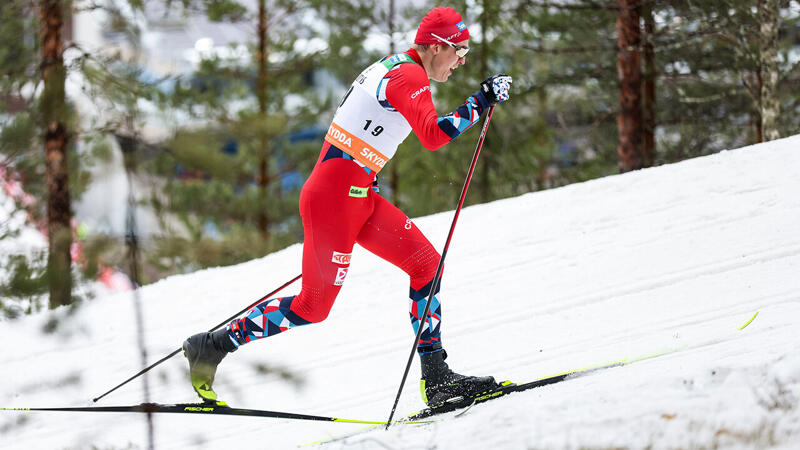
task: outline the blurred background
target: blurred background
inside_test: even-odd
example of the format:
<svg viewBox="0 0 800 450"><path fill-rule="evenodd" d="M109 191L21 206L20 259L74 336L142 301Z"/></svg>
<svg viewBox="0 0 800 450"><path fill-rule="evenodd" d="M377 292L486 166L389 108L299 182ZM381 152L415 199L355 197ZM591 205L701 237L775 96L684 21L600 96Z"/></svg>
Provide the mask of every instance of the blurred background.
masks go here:
<svg viewBox="0 0 800 450"><path fill-rule="evenodd" d="M297 205L300 188L317 159L325 131L346 88L363 68L386 55L407 50L422 16L434 6L451 6L461 13L470 30L470 55L447 83L432 83L435 105L441 116L460 106L487 76L501 72L514 76L510 100L496 109L466 203L474 204L664 164L800 133L800 0L505 0L436 1L354 0L3 0L0 4L0 224L0 317L12 317L158 281L165 276L251 260L303 240ZM412 218L454 208L480 131L477 126L438 152L429 152L411 135L379 177L382 193Z"/></svg>

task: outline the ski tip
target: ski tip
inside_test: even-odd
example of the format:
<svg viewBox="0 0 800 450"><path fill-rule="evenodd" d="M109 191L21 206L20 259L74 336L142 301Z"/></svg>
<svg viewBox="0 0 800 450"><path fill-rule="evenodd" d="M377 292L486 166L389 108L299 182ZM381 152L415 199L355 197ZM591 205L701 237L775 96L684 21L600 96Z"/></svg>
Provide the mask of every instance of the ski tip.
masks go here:
<svg viewBox="0 0 800 450"><path fill-rule="evenodd" d="M751 323L753 322L756 317L759 313L759 311L756 311L754 315L746 322L741 326L737 329L739 330L743 330L746 327Z"/></svg>

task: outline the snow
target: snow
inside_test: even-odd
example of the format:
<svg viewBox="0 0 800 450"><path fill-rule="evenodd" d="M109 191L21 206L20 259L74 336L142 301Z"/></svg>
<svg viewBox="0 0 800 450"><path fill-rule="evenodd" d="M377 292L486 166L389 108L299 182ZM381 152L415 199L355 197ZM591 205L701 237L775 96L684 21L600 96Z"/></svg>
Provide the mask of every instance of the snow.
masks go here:
<svg viewBox="0 0 800 450"><path fill-rule="evenodd" d="M431 424L381 428L329 444L323 448L461 449L592 448L795 448L800 440L800 357L796 332L800 311L800 177L800 135L683 162L465 208L448 254L443 287L443 331L450 364L458 372L522 381L673 348L682 350L477 405L462 416L449 415ZM215 386L222 397L234 406L372 420L386 420L411 346L406 275L358 247L343 289L328 320L245 346L222 362ZM0 324L3 407L82 406L141 369L134 295L125 293ZM296 246L237 266L211 269L164 280L139 290L148 361L154 361L176 349L186 336L217 324L299 273L301 246ZM155 415L155 446L160 449L248 447L290 448L360 429L360 425L249 418ZM4 448L147 448L146 415L3 411L0 415L0 445ZM184 357L176 356L149 373L150 401L194 402ZM414 220L438 248L442 247L453 214L448 212ZM143 382L138 379L100 400L100 406L143 402ZM398 408L401 415L421 408L415 360ZM263 373L258 366L289 370L304 382L289 382L277 372ZM736 330L758 310L759 316L747 328ZM60 324L52 334L42 330L51 320ZM280 294L296 293L298 286L291 286Z"/></svg>

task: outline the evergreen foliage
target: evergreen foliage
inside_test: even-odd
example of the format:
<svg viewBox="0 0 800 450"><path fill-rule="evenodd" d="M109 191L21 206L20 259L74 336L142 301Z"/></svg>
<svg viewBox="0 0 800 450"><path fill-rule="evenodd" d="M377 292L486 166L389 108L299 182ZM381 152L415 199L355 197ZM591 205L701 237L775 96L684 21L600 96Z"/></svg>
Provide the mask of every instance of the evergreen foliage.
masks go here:
<svg viewBox="0 0 800 450"><path fill-rule="evenodd" d="M587 0L557 2L538 0L416 2L349 0L264 0L266 23L266 71L259 71L258 0L160 0L168 14L203 15L213 21L235 23L252 31L237 58L207 53L192 72L175 78L173 90L158 89L162 79L143 84L143 61L137 57L76 51L68 70L82 73L86 91L102 114L91 123L82 122L70 104L70 126L76 130L70 154L70 185L75 199L90 181L86 169L113 151L104 136L114 134L136 138L145 119L140 103L151 101L172 131L167 140L139 145L139 177L153 186L140 205L153 207L161 219L160 233L142 241L145 284L169 274L252 259L304 239L297 207L300 188L317 159L323 135L345 89L363 68L389 53L406 51L422 16L434 5L453 6L470 26L470 54L447 83L431 83L435 105L440 116L457 108L490 75L504 72L514 77L510 100L496 108L467 203L483 202L617 173L619 86L616 63L619 2ZM800 133L800 71L797 55L800 44L800 2L793 0L722 0L717 2L642 0L643 39L640 51L652 46L651 66L643 57L643 80L653 81L654 97L644 94L645 104L654 106L653 149L646 149L645 166L665 164L769 139L762 127L762 110L781 111L767 126L783 136ZM38 199L45 199L38 96L38 19L26 0L11 0L0 4L0 33L25 38L4 40L0 46L0 163L22 174L26 189ZM381 193L412 217L454 208L480 131L480 123L435 153L424 149L414 135L409 136L379 177ZM98 263L123 267L126 255L118 238L96 235L85 241L85 271L93 277ZM110 31L135 42L142 33L120 10L110 7ZM762 38L766 16L758 5L778 6L778 40ZM12 273L40 277L21 263ZM135 12L146 8L142 0L127 1ZM44 217L41 204L30 208L34 217ZM779 74L765 87L772 66ZM777 57L765 57L774 41ZM77 2L79 7L96 8L95 2ZM653 28L645 32L644 20Z"/></svg>
<svg viewBox="0 0 800 450"><path fill-rule="evenodd" d="M49 90L44 88L42 73L42 53L40 3L26 0L9 0L0 4L0 32L16 38L0 40L0 162L5 174L18 182L33 201L18 204L29 216L30 225L48 233L48 202L52 195L47 186L44 143L49 132L44 123L59 123L59 139L64 139L68 171L65 176L69 197L59 199L64 209L58 212L63 231L49 233L62 235L60 252L64 259L69 259L71 235L75 232L68 226L72 213L70 204L82 195L91 180L87 170L109 150L104 137L111 131L134 125L133 117L138 101L149 98L149 90L137 80L140 69L117 53L97 54L82 48L64 36L64 60L51 69L55 85ZM72 290L73 280L86 280L80 268L91 274L98 270L82 261L77 267L60 265L58 271L66 271L66 276L55 275L49 261L54 251L43 254L14 254L3 260L1 270L7 276L0 278L4 311L25 305L22 309L28 312L38 310L48 295L47 283L51 284L49 295L51 306L72 303L90 295L83 289ZM99 113L90 120L79 116L75 104L76 99L65 95L64 82L67 78L78 83L86 96L90 96ZM89 0L61 1L63 20L69 24L71 13L103 7ZM111 25L134 36L137 29L122 21L112 8L109 15ZM58 280L55 295L53 289L53 279ZM70 27L65 25L61 33Z"/></svg>
<svg viewBox="0 0 800 450"><path fill-rule="evenodd" d="M191 125L176 123L171 138L161 144L156 156L144 164L144 169L163 180L163 188L155 192L149 202L165 216L176 217L182 227L157 237L146 249L146 258L162 275L222 264L231 264L258 257L303 239L296 206L302 182L315 162L322 131L318 117L332 102L312 90L309 83L318 53L298 44L299 39L310 43L317 34L301 22L311 5L303 2L266 1L267 37L265 44L268 60L265 91L259 92L259 71L256 58L258 45L256 32L247 43L251 57L245 60L212 55L202 60L193 74L180 80L175 90L162 104L163 108L182 112L191 118ZM200 9L212 20L256 23L258 11L241 2L192 2L182 1L182 7ZM294 135L300 132L312 133L312 141L297 140ZM261 164L268 168L263 185L260 174ZM264 217L269 218L267 229L262 229Z"/></svg>

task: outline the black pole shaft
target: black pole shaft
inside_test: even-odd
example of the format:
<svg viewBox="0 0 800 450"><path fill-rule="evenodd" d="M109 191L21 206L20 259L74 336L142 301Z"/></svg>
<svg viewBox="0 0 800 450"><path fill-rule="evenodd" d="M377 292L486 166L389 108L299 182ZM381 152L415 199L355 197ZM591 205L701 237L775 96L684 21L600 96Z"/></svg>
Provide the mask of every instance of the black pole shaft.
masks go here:
<svg viewBox="0 0 800 450"><path fill-rule="evenodd" d="M265 300L301 278L302 274L300 274L271 292L267 294L240 311L213 327L207 331L211 332L228 323L255 306L259 303ZM166 356L142 370L103 394L93 399L93 402L96 402L112 392L140 376L179 353L182 349L178 348Z"/></svg>
<svg viewBox="0 0 800 450"><path fill-rule="evenodd" d="M419 340L423 331L423 326L428 317L431 301L438 287L440 280L444 262L454 231L460 212L463 206L468 188L475 169L476 165L486 134L494 108L492 104L487 114L476 149L473 156L469 170L462 188L458 205L455 211L454 217L439 261L424 310L420 318L419 326L407 362L396 397L386 424L386 429L388 429L391 423L413 360Z"/></svg>

